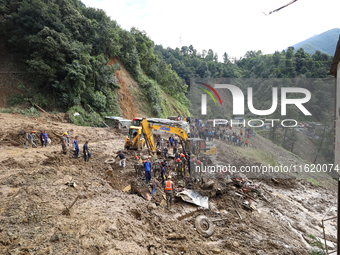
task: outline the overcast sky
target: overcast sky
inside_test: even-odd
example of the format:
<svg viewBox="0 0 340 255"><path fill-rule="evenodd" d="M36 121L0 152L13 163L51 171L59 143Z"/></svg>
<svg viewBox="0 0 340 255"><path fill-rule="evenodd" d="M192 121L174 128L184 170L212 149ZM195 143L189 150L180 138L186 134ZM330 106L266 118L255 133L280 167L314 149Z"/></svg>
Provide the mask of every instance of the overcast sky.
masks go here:
<svg viewBox="0 0 340 255"><path fill-rule="evenodd" d="M216 53L218 53L220 62L223 53L227 52L229 56L238 58L242 56L249 50L261 50L265 53L271 53L282 50L312 36L340 26L340 0L300 0L280 11L267 16L265 14L290 2L291 0L218 0L203 1L181 0L119 0L81 0L86 6L102 9L124 29L128 30L132 27L146 31L147 35L157 44L173 48L192 45L199 51L212 49Z"/></svg>

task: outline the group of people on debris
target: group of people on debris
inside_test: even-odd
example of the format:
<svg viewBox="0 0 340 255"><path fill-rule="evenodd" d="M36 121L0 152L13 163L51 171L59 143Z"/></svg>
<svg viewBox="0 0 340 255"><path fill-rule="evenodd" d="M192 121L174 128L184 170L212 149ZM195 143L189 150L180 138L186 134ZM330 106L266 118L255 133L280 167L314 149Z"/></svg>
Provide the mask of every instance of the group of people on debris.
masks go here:
<svg viewBox="0 0 340 255"><path fill-rule="evenodd" d="M28 149L29 144L31 144L33 149L38 147L37 142L37 137L34 130L29 133L30 132L24 132L25 137L26 141L26 149ZM67 148L70 144L70 131L68 131L62 134L64 135L61 138L61 143L63 154L67 155ZM45 146L45 148L47 144L51 145L51 140L48 136L46 130L42 131L41 132L39 138L41 143L41 147ZM79 158L79 147L78 136L75 136L73 143L74 154L75 158ZM88 161L91 156L91 154L88 148L88 142L87 140L83 146L84 159L86 163L86 161Z"/></svg>
<svg viewBox="0 0 340 255"><path fill-rule="evenodd" d="M26 143L25 141L26 149L28 149L29 144L31 144L33 149L38 147L37 143L38 143L37 137L34 130L29 133L30 132L24 132ZM51 144L51 139L49 138L48 137L46 130L45 131L41 131L39 138L41 143L41 147L45 146L46 148L47 143L50 144Z"/></svg>
<svg viewBox="0 0 340 255"><path fill-rule="evenodd" d="M163 187L170 197L170 202L171 204L173 187L172 176L176 176L178 180L186 177L188 172L190 177L197 178L195 170L196 166L204 163L207 164L207 159L206 154L199 161L194 155L189 152L184 151L183 153L179 153L177 149L174 155L174 161L170 170L170 168L166 157L162 160L157 158L153 160L151 156L148 156L148 158L143 160L139 157L135 156L134 166L137 177L143 177L145 173L145 176L146 183L151 182L152 172L155 179L160 178ZM121 152L116 156L121 158L120 163L121 166L122 157L118 155L124 154Z"/></svg>
<svg viewBox="0 0 340 255"><path fill-rule="evenodd" d="M70 144L70 138L71 136L69 131L66 132L65 131L61 139L61 143L63 154L67 155L67 148ZM88 141L86 141L83 146L84 161L87 162L91 158L91 154L88 147ZM74 158L79 158L79 143L78 136L75 136L74 140L73 141Z"/></svg>

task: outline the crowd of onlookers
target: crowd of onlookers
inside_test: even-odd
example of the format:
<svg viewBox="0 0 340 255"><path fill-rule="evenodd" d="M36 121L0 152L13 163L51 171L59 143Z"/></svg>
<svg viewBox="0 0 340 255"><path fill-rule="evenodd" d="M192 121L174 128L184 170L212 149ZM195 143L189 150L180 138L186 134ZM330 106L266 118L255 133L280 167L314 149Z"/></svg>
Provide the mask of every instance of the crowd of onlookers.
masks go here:
<svg viewBox="0 0 340 255"><path fill-rule="evenodd" d="M192 137L200 138L209 141L217 140L226 141L227 143L239 146L248 146L249 142L248 138L256 136L256 131L249 127L243 127L237 128L233 130L229 123L225 125L217 125L214 127L209 123L201 121L195 121L197 122L191 123L190 128L191 132L190 133Z"/></svg>

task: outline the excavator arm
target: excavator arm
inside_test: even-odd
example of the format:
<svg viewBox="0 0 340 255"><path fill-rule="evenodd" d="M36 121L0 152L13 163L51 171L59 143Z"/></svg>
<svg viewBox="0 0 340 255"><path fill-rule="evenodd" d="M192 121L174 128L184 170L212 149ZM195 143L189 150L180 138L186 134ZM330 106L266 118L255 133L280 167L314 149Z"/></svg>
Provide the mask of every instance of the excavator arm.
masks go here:
<svg viewBox="0 0 340 255"><path fill-rule="evenodd" d="M149 124L147 120L145 119L143 119L141 123L142 129L142 131L149 147L150 151L155 155L157 151L156 152L156 147L154 141L152 131L152 129Z"/></svg>
<svg viewBox="0 0 340 255"><path fill-rule="evenodd" d="M143 119L141 123L142 129L148 145L151 152L155 154L156 152L156 148L153 137L152 130L153 129L154 129L158 130L177 135L181 140L185 143L188 138L187 134L182 128L165 125L157 124L151 124L146 120L148 119Z"/></svg>

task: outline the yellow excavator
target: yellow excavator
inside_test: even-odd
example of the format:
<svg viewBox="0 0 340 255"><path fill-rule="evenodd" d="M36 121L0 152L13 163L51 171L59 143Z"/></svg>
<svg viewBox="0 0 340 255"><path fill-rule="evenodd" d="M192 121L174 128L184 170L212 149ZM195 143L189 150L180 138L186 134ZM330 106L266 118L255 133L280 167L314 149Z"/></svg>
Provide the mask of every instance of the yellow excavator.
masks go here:
<svg viewBox="0 0 340 255"><path fill-rule="evenodd" d="M177 135L181 139L182 148L188 152L190 151L193 154L197 156L210 155L216 153L217 149L213 144L199 138L189 138L186 132L180 127L170 125L167 123L164 124L160 123L155 123L151 124L144 118L141 122L140 126L130 126L128 135L125 139L125 148L130 149L141 150L146 143L151 153L155 155L157 152L154 140L152 131L153 129L158 130Z"/></svg>

